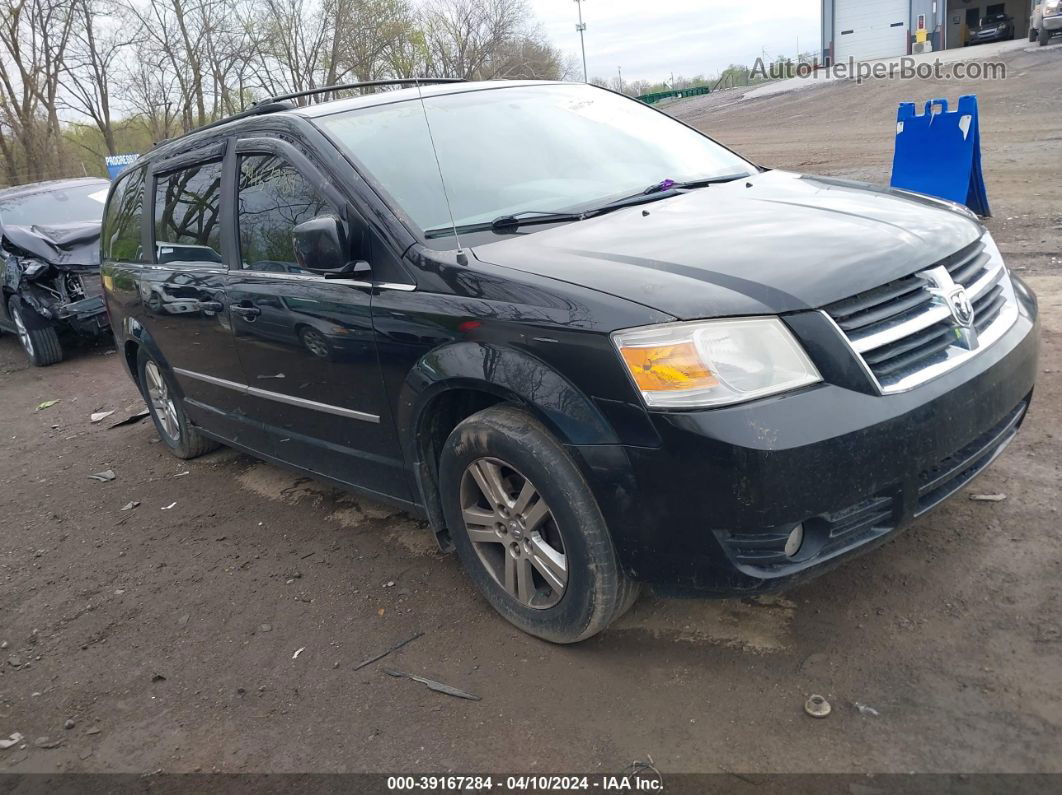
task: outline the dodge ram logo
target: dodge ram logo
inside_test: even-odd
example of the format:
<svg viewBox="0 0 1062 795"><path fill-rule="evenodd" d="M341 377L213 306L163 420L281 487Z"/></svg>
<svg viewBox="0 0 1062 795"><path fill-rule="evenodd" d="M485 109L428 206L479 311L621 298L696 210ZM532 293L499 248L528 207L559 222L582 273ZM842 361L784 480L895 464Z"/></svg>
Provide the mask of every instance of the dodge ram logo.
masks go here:
<svg viewBox="0 0 1062 795"><path fill-rule="evenodd" d="M961 286L957 286L946 295L946 300L952 315L957 324L964 328L971 328L974 322L975 312L965 288Z"/></svg>

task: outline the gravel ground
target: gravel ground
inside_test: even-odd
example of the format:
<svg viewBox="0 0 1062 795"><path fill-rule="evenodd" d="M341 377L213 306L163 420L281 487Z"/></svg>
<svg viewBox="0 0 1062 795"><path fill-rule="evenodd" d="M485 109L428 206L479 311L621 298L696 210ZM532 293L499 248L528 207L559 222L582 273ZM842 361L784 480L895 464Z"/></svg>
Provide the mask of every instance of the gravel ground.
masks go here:
<svg viewBox="0 0 1062 795"><path fill-rule="evenodd" d="M524 636L496 617L464 581L454 558L437 554L422 526L408 517L229 451L182 463L165 453L148 422L111 430L107 425L139 408L139 397L109 349L85 348L55 368L29 369L12 336L0 340L0 738L19 731L27 741L0 753L0 771L616 771L649 756L667 772L1062 771L1062 551L1058 485L1062 467L1062 96L1058 91L1062 46L1006 54L1011 79L977 85L876 82L845 84L724 104L678 103L669 109L765 165L886 181L896 101L975 91L980 95L988 190L996 215L990 224L1008 260L1039 292L1043 321L1042 374L1031 414L1017 442L970 488L883 547L781 597L716 602L644 599L612 630L575 648L558 648ZM457 700L383 673L387 665L430 677L482 696L479 702ZM828 720L812 720L801 709L809 693L823 693L834 706ZM418 632L425 633L383 662L355 670L355 664ZM972 502L968 493L1006 493L1003 502ZM117 413L95 426L88 416L101 408ZM111 483L87 479L105 468L117 474Z"/></svg>

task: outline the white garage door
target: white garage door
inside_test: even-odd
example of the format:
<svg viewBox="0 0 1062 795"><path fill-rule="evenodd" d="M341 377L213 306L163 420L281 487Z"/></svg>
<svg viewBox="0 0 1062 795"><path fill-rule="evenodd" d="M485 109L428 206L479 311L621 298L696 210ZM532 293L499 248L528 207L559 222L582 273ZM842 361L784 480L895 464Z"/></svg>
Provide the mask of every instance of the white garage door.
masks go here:
<svg viewBox="0 0 1062 795"><path fill-rule="evenodd" d="M907 53L907 31L909 24L909 0L879 0L875 3L864 0L836 0L834 40L835 45L834 62L846 61L850 58L859 61L901 56Z"/></svg>

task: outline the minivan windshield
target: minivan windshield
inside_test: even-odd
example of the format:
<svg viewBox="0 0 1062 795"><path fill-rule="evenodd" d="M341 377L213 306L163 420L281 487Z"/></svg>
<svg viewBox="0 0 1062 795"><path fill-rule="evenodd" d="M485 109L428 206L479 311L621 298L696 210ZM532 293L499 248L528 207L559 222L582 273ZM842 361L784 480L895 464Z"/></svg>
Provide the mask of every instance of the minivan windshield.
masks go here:
<svg viewBox="0 0 1062 795"><path fill-rule="evenodd" d="M0 198L0 218L5 225L19 225L24 226L61 224L83 222L101 222L109 186L100 182L45 190L40 192L7 198Z"/></svg>
<svg viewBox="0 0 1062 795"><path fill-rule="evenodd" d="M416 100L344 111L314 120L389 193L422 231L445 234L451 223L438 174L441 169L457 226L469 226L520 213L570 212L588 209L670 180L680 184L752 174L756 167L697 132L636 101L586 85L550 84L473 91L425 97L423 106ZM425 111L438 153L438 167L431 146Z"/></svg>

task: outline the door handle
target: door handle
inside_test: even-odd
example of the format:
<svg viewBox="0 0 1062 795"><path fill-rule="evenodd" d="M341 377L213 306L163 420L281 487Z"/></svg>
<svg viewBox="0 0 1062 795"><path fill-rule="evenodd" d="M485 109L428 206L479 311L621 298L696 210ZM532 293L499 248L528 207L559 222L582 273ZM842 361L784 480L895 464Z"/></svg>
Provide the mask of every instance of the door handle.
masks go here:
<svg viewBox="0 0 1062 795"><path fill-rule="evenodd" d="M237 305L229 306L231 311L241 316L246 320L252 320L258 317L261 313L261 309L253 306Z"/></svg>
<svg viewBox="0 0 1062 795"><path fill-rule="evenodd" d="M224 305L220 302L216 301L201 301L197 303L197 308L201 311L213 312L215 313L220 312L224 309Z"/></svg>

